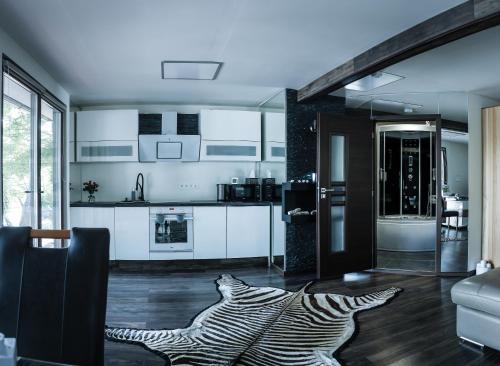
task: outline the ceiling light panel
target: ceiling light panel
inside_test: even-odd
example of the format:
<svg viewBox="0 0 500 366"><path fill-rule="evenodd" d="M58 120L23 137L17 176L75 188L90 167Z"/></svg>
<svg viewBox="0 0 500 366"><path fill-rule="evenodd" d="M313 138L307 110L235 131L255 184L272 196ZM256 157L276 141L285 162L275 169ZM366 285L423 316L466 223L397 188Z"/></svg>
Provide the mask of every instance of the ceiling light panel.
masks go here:
<svg viewBox="0 0 500 366"><path fill-rule="evenodd" d="M223 63L219 62L203 61L162 61L162 79L203 80L215 80L219 73Z"/></svg>
<svg viewBox="0 0 500 366"><path fill-rule="evenodd" d="M397 75L384 72L377 72L363 78L353 82L345 86L345 89L356 91L367 91L384 86L402 79L404 79L404 77Z"/></svg>

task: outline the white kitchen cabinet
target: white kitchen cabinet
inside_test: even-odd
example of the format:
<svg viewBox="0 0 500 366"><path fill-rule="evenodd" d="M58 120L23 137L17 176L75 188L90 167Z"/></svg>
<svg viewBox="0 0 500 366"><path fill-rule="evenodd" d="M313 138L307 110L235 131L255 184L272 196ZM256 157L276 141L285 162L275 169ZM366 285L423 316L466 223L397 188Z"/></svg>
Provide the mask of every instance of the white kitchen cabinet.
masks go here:
<svg viewBox="0 0 500 366"><path fill-rule="evenodd" d="M284 255L285 247L285 243L286 225L282 218L282 206L275 205L273 206L272 225L272 243L273 251L272 249L273 256L280 256Z"/></svg>
<svg viewBox="0 0 500 366"><path fill-rule="evenodd" d="M69 162L73 164L76 160L75 159L75 112L70 112L69 117L69 141L68 145L69 153Z"/></svg>
<svg viewBox="0 0 500 366"><path fill-rule="evenodd" d="M261 113L254 111L222 110L202 110L200 114L200 127L201 135L200 160L205 161L261 161Z"/></svg>
<svg viewBox="0 0 500 366"><path fill-rule="evenodd" d="M227 209L227 258L262 257L269 257L270 253L270 206L229 206Z"/></svg>
<svg viewBox="0 0 500 366"><path fill-rule="evenodd" d="M247 141L212 141L202 140L200 148L200 161L261 161L261 142Z"/></svg>
<svg viewBox="0 0 500 366"><path fill-rule="evenodd" d="M225 110L202 110L200 113L200 128L202 140L237 141L261 141L261 112L255 111Z"/></svg>
<svg viewBox="0 0 500 366"><path fill-rule="evenodd" d="M82 141L77 141L77 162L117 162L138 161L138 140L131 140L129 141L90 141L86 142Z"/></svg>
<svg viewBox="0 0 500 366"><path fill-rule="evenodd" d="M93 207L70 207L70 221L71 227L92 228L107 228L110 233L110 249L109 256L110 260L116 260L115 235L115 208Z"/></svg>
<svg viewBox="0 0 500 366"><path fill-rule="evenodd" d="M93 110L91 111L81 111L77 112L77 133L76 135L77 141L125 141L138 140L138 110Z"/></svg>
<svg viewBox="0 0 500 366"><path fill-rule="evenodd" d="M76 117L76 159L80 162L115 162L138 161L138 110L97 110L95 111L78 111Z"/></svg>
<svg viewBox="0 0 500 366"><path fill-rule="evenodd" d="M194 223L193 227L194 233L194 259L219 259L226 258L226 207L210 207L194 207L193 210Z"/></svg>
<svg viewBox="0 0 500 366"><path fill-rule="evenodd" d="M286 135L286 119L284 113L265 112L263 116L263 139L266 141L280 142L285 143Z"/></svg>
<svg viewBox="0 0 500 366"><path fill-rule="evenodd" d="M284 113L266 112L263 116L263 134L264 156L264 161L275 162L286 162L286 119Z"/></svg>
<svg viewBox="0 0 500 366"><path fill-rule="evenodd" d="M149 207L115 207L115 234L116 256L116 260L149 260Z"/></svg>

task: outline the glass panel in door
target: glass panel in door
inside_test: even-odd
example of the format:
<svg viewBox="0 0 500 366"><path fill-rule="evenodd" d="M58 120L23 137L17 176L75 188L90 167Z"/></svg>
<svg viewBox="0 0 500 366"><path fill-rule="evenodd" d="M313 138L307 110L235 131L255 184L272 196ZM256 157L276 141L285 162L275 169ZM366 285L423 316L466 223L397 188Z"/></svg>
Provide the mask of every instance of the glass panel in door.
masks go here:
<svg viewBox="0 0 500 366"><path fill-rule="evenodd" d="M57 229L61 228L61 215L62 211L61 202L61 136L62 115L61 112L50 105L47 101L42 100L41 105L40 144L40 202L41 224L41 229ZM55 246L55 241L50 239L42 239L42 246Z"/></svg>
<svg viewBox="0 0 500 366"><path fill-rule="evenodd" d="M333 253L343 252L345 249L345 198L346 191L345 190L346 185L345 178L345 136L341 135L330 135L330 179L331 183L330 214L330 252Z"/></svg>
<svg viewBox="0 0 500 366"><path fill-rule="evenodd" d="M3 225L8 226L28 226L37 227L37 221L36 202L37 198L35 182L36 162L36 133L37 95L7 74L3 74L3 84L4 88L3 99L3 111L2 158L2 185Z"/></svg>

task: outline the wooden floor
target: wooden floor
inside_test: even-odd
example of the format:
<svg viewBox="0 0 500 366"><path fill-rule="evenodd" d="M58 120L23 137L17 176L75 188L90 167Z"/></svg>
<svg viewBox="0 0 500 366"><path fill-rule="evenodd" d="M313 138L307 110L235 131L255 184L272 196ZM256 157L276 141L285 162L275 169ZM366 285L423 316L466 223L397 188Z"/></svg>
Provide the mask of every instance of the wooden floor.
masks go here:
<svg viewBox="0 0 500 366"><path fill-rule="evenodd" d="M358 314L358 324L359 330L352 340L339 354L338 359L345 365L500 365L500 353L489 349L484 351L460 343L455 334L455 306L450 299L450 288L459 279L453 278L422 277L369 272L349 275L342 279L317 282L310 288L310 292L328 292L357 295L392 286L402 287L404 291L387 305ZM267 268L231 269L151 274L112 272L109 281L107 324L111 326L119 326L153 328L184 328L196 314L220 299L214 281L220 273L230 273L251 285L280 287L295 290L311 279L306 276L299 276L285 279ZM105 365L165 365L164 360L138 346L105 341Z"/></svg>

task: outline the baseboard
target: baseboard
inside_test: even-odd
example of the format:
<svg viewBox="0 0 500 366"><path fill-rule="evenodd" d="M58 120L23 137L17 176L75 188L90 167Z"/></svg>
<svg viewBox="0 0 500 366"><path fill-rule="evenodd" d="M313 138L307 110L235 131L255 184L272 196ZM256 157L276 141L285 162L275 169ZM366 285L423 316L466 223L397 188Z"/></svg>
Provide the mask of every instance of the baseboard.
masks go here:
<svg viewBox="0 0 500 366"><path fill-rule="evenodd" d="M110 261L110 272L159 272L202 271L212 269L241 268L261 267L266 268L268 267L268 257L254 257L252 258L222 259L204 260L145 260L141 261L133 260L120 260Z"/></svg>

